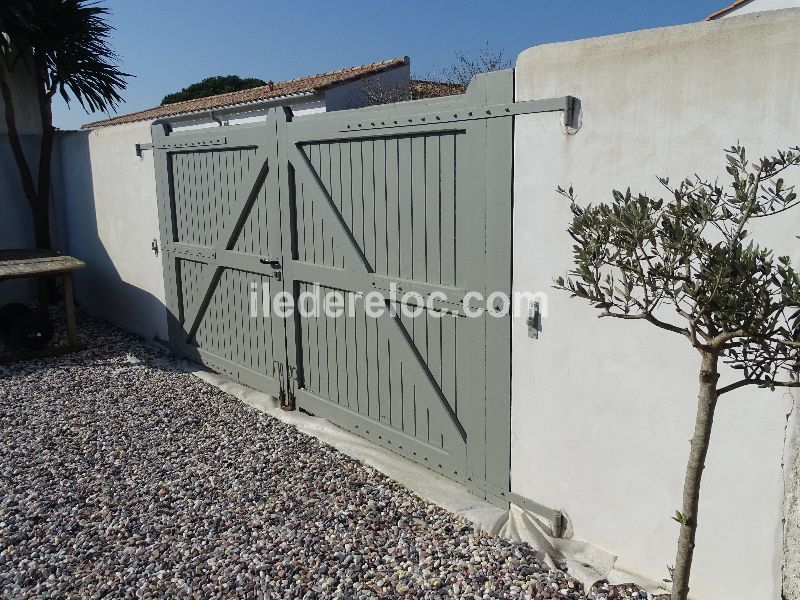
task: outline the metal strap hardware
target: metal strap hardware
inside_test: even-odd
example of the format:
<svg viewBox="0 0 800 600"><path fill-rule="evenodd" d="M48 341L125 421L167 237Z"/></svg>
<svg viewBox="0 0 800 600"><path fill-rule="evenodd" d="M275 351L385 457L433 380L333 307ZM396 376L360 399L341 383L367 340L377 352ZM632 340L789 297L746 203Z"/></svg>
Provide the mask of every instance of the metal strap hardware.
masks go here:
<svg viewBox="0 0 800 600"><path fill-rule="evenodd" d="M477 107L461 110L435 112L409 116L395 119L386 119L348 123L341 132L347 132L355 130L391 129L428 124L432 125L521 115L548 112L565 112L565 119L568 124L572 124L576 105L576 98L571 95L558 98L518 102Z"/></svg>

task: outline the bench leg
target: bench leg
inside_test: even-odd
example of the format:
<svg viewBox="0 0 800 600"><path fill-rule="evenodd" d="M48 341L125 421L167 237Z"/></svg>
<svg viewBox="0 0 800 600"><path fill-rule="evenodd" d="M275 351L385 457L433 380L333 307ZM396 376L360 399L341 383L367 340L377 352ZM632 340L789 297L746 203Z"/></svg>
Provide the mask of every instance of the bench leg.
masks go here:
<svg viewBox="0 0 800 600"><path fill-rule="evenodd" d="M76 330L73 291L72 278L71 273L63 273L64 294L66 315L67 326L68 342L70 346L77 346L78 342Z"/></svg>

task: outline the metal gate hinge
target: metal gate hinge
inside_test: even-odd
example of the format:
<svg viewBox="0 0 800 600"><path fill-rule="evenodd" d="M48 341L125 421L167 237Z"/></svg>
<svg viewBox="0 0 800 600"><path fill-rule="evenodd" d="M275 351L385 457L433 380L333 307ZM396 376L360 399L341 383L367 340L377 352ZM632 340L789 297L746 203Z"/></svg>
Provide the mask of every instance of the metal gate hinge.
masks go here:
<svg viewBox="0 0 800 600"><path fill-rule="evenodd" d="M145 150L153 150L153 143L136 143L135 146L135 153L138 158L142 158L142 152Z"/></svg>

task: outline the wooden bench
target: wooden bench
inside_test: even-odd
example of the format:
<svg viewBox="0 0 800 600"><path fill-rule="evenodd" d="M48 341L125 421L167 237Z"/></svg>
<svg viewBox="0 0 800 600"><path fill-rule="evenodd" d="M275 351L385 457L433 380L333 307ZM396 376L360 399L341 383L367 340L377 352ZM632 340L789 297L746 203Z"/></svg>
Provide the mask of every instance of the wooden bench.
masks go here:
<svg viewBox="0 0 800 600"><path fill-rule="evenodd" d="M33 277L38 278L40 307L44 315L47 316L48 299L46 281L48 277L61 276L63 282L67 329L67 345L45 348L40 350L12 352L0 355L0 364L13 361L59 355L80 350L83 346L78 342L75 319L72 272L86 267L84 262L73 257L46 250L27 250L0 250L0 282L18 278Z"/></svg>

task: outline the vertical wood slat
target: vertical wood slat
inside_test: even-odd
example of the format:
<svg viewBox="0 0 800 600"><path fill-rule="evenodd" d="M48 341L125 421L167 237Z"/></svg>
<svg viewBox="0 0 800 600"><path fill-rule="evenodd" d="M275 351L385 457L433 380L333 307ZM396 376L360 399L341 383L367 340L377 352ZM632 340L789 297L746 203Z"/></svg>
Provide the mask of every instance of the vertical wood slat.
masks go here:
<svg viewBox="0 0 800 600"><path fill-rule="evenodd" d="M309 316L304 319L307 332L308 346L307 356L308 360L308 364L306 378L306 385L312 390L319 393L320 389L319 366L318 333L317 318L313 316ZM310 294L314 294L314 287L309 284L305 284L305 290ZM311 304L315 300L308 300L309 311L311 308Z"/></svg>
<svg viewBox="0 0 800 600"><path fill-rule="evenodd" d="M313 205L315 204L312 200L313 224L313 238L314 250L313 254L315 263L324 264L324 241L323 237L324 223L321 216L321 210L317 207ZM318 145L314 144L309 146L308 150L309 154L309 158L316 171L320 171L320 154Z"/></svg>
<svg viewBox="0 0 800 600"><path fill-rule="evenodd" d="M440 138L439 150L440 154L440 195L441 217L440 225L441 229L441 283L448 285L456 285L455 269L456 237L456 205L455 170L456 156L455 135L445 135Z"/></svg>
<svg viewBox="0 0 800 600"><path fill-rule="evenodd" d="M359 405L358 372L359 349L356 324L356 319L349 315L355 315L358 308L356 298L350 294L346 294L345 316L343 325L345 342L344 357L346 375L345 382L346 405L352 410L358 412ZM340 142L339 147L340 180L342 191L340 211L351 235L354 233L353 221L354 217L354 203L356 199L353 187L352 145L348 142ZM343 253L337 266L345 268L345 261Z"/></svg>
<svg viewBox="0 0 800 600"><path fill-rule="evenodd" d="M345 358L347 374L346 381L347 404L350 409L358 412L358 392L357 369L358 351L357 346L355 322L355 318L350 316L356 314L356 299L354 294L348 292L346 299L345 333L346 347L346 358Z"/></svg>
<svg viewBox="0 0 800 600"><path fill-rule="evenodd" d="M374 186L375 190L374 201L374 224L375 256L373 264L376 273L388 274L387 206L388 202L387 177L387 150L385 140L379 139L374 142L373 158L374 162Z"/></svg>
<svg viewBox="0 0 800 600"><path fill-rule="evenodd" d="M196 171L194 163L194 153L185 155L186 165L187 186L183 204L184 216L184 229L181 237L189 243L194 243L194 227L193 208L194 204L192 199L196 185Z"/></svg>
<svg viewBox="0 0 800 600"><path fill-rule="evenodd" d="M401 387L403 422L403 430L410 433L415 436L419 437L419 432L417 424L417 414L414 391L414 386L412 381L408 376L408 367L401 362ZM399 315L401 323L407 332L411 332L413 328L413 318L407 315L401 311Z"/></svg>
<svg viewBox="0 0 800 600"><path fill-rule="evenodd" d="M363 252L373 272L375 271L376 242L375 233L375 207L377 200L374 147L376 143L372 140L364 140L361 145L362 149L363 179L363 204L364 208L363 221L363 233L364 239Z"/></svg>
<svg viewBox="0 0 800 600"><path fill-rule="evenodd" d="M351 144L347 142L338 143L339 149L340 179L342 192L341 211L342 216L352 235L353 227L353 200L352 177L351 148ZM343 254L340 258L340 262L337 266L345 268Z"/></svg>
<svg viewBox="0 0 800 600"><path fill-rule="evenodd" d="M315 146L319 154L317 167L320 178L327 189L331 191L331 170L329 144L322 143ZM321 264L328 266L333 266L335 259L333 255L333 238L331 230L332 223L328 220L323 218L322 223L323 240L322 241L322 249L323 259Z"/></svg>
<svg viewBox="0 0 800 600"><path fill-rule="evenodd" d="M353 237L359 247L364 248L364 191L362 141L355 141L350 144L351 150L351 163L352 169L351 178L353 205L353 212L351 229Z"/></svg>
<svg viewBox="0 0 800 600"><path fill-rule="evenodd" d="M438 134L425 137L425 163L426 233L425 238L426 242L427 280L432 283L441 283L441 256L442 234L440 224L441 207L440 202L440 147Z"/></svg>
<svg viewBox="0 0 800 600"><path fill-rule="evenodd" d="M328 368L328 396L333 403L340 403L338 386L339 378L338 372L337 321L338 319L334 316L325 315ZM325 288L326 295L330 293L336 292L330 288Z"/></svg>
<svg viewBox="0 0 800 600"><path fill-rule="evenodd" d="M388 396L390 405L390 422L393 427L405 432L403 413L402 378L402 362L399 358L399 354L396 347L392 353L392 340L387 339L388 380L389 390ZM395 310L398 308L398 304L394 303L391 309Z"/></svg>
<svg viewBox="0 0 800 600"><path fill-rule="evenodd" d="M427 282L426 231L426 199L425 160L425 138L421 136L412 137L412 153L411 176L412 194L411 203L412 237L412 278L419 281Z"/></svg>
<svg viewBox="0 0 800 600"><path fill-rule="evenodd" d="M367 357L367 366L365 377L367 381L368 413L374 420L380 420L380 402L381 398L378 386L378 372L380 368L380 358L378 352L378 319L366 316L365 321L365 340L364 344Z"/></svg>
<svg viewBox="0 0 800 600"><path fill-rule="evenodd" d="M411 138L403 138L398 141L398 150L399 160L398 164L399 196L399 212L398 216L399 232L399 277L406 279L411 279L413 266L413 234L412 211L412 153Z"/></svg>
<svg viewBox="0 0 800 600"><path fill-rule="evenodd" d="M197 208L196 217L196 243L204 246L208 246L207 233L207 224L206 217L207 205L210 201L210 197L209 182L210 178L207 165L209 153L205 152L198 152L196 159L197 163L199 183L196 193L196 204Z"/></svg>
<svg viewBox="0 0 800 600"><path fill-rule="evenodd" d="M386 150L385 139L376 139L373 144L373 157L374 209L373 216L374 222L373 231L374 245L373 256L373 267L377 273L387 274L387 255L388 251L387 232L387 208L386 157ZM388 343L389 335L385 329L393 324L384 319L375 321L375 339L374 352L377 370L375 382L378 398L380 422L390 423L391 417L391 405L389 372L390 368Z"/></svg>
<svg viewBox="0 0 800 600"><path fill-rule="evenodd" d="M357 380L358 398L357 405L359 414L369 415L369 392L367 382L368 365L367 358L368 349L367 346L367 338L365 306L364 297L358 297L356 305L355 333L357 356Z"/></svg>
<svg viewBox="0 0 800 600"><path fill-rule="evenodd" d="M185 175L185 169L183 165L186 156L182 154L177 154L172 159L172 174L174 201L174 214L172 216L175 223L175 230L177 234L175 241L181 242L185 241L184 228L183 222L185 213L184 211L185 195L183 179Z"/></svg>
<svg viewBox="0 0 800 600"><path fill-rule="evenodd" d="M386 210L386 236L387 260L386 275L400 277L400 235L399 218L400 214L399 199L399 180L398 173L399 163L397 138L388 138L386 142L386 155L385 164L387 197Z"/></svg>

